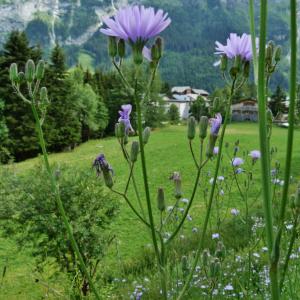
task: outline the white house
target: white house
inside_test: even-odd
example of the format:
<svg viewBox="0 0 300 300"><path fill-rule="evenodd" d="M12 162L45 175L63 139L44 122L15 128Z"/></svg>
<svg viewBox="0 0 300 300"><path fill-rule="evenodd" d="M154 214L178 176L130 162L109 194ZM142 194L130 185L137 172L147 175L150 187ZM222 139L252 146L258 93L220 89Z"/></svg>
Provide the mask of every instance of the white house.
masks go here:
<svg viewBox="0 0 300 300"><path fill-rule="evenodd" d="M173 87L171 90L172 94L171 98L164 96L163 99L165 100L166 104L165 103L166 110L168 110L171 104L175 104L178 108L181 120L182 119L186 119L189 117L189 113L190 107L192 102L196 101L199 96L201 96L207 101L207 105L209 105L208 102L208 98L209 94L207 91L200 89L196 89L189 86L179 86L177 87Z"/></svg>

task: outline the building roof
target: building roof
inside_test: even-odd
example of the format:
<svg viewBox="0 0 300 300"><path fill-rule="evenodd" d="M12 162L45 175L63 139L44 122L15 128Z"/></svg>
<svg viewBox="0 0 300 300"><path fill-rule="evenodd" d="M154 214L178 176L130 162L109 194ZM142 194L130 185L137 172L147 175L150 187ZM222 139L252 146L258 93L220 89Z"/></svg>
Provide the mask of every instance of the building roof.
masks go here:
<svg viewBox="0 0 300 300"><path fill-rule="evenodd" d="M208 96L210 94L208 92L202 89L196 89L192 88L192 90L195 94L204 96Z"/></svg>
<svg viewBox="0 0 300 300"><path fill-rule="evenodd" d="M172 87L171 92L174 93L182 93L189 89L191 89L191 87L189 86L176 86L178 87L174 86L176 87Z"/></svg>

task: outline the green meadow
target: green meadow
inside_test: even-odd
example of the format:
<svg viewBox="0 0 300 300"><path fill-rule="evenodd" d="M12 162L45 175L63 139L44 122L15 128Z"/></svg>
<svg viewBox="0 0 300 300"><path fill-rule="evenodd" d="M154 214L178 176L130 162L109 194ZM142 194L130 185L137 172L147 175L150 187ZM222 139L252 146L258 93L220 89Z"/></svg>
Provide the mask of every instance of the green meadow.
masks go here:
<svg viewBox="0 0 300 300"><path fill-rule="evenodd" d="M168 178L173 171L180 171L182 175L183 193L185 198L189 198L193 187L196 170L189 150L188 141L186 137L186 125L177 125L155 130L151 134L150 140L146 147L146 154L148 166L152 201L155 211L156 205L156 191L158 187L165 187L167 205L174 205L173 184ZM19 249L13 239L0 238L0 272L5 269L5 273L0 280L0 299L16 300L21 299L66 299L65 295L61 292L65 287L63 274L60 280L53 281L49 279L54 267L49 268L49 272L36 273L30 247L23 249ZM118 198L119 204L119 212L111 227L116 237L115 241L110 248L103 262L103 267L99 268L100 272L117 273L123 262L129 261L134 263L142 249L150 242L150 234L137 219L123 200ZM100 153L104 153L115 172L115 189L120 191L124 189L129 172L128 167L122 156L117 140L113 137L90 141L77 147L74 151L50 155L51 164L74 166L86 169L91 169L94 158ZM225 152L231 153L235 142L239 140L239 148L238 156L247 156L246 151L259 149L258 125L251 123L237 123L229 125L225 139L229 146ZM274 157L274 161L284 162L287 134L287 129L274 127L272 137L271 144L277 151ZM201 231L201 224L205 211L205 204L201 193L199 192L194 201L191 211L192 221L186 225L186 231L197 225ZM41 157L2 167L9 168L19 176L25 176L34 167L40 164ZM300 132L298 128L295 132L294 151L292 166L292 173L295 178L300 179ZM224 198L229 204L224 204L227 208L240 207L241 198L234 192L232 197ZM208 163L202 174L202 180L200 184L205 185L210 177L208 173L213 170L214 161ZM138 164L135 171L135 178L142 194L142 178L140 165ZM222 163L223 168L230 167L230 159L225 153ZM194 143L195 154L199 152L199 141L195 138ZM129 195L135 205L138 204L131 189ZM261 199L257 198L256 207L261 207ZM260 162L254 165L259 175ZM158 212L155 217L158 222ZM259 183L259 178L254 179Z"/></svg>

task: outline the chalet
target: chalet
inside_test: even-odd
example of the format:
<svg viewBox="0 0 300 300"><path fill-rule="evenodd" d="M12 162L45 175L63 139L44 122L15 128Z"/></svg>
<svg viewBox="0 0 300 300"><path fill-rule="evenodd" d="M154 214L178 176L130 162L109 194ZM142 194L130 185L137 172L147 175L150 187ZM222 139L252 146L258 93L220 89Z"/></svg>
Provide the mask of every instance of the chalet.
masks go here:
<svg viewBox="0 0 300 300"><path fill-rule="evenodd" d="M236 103L231 106L231 115L232 121L248 121L257 122L258 120L258 104L256 100L254 99L245 99Z"/></svg>
<svg viewBox="0 0 300 300"><path fill-rule="evenodd" d="M189 86L177 86L179 87L174 87L171 89L172 97L170 98L164 96L166 110L168 110L171 104L175 104L178 108L181 120L182 119L186 119L189 117L189 113L190 107L192 102L196 101L199 96L201 96L204 98L208 106L208 98L209 94L207 91L200 89L196 89Z"/></svg>

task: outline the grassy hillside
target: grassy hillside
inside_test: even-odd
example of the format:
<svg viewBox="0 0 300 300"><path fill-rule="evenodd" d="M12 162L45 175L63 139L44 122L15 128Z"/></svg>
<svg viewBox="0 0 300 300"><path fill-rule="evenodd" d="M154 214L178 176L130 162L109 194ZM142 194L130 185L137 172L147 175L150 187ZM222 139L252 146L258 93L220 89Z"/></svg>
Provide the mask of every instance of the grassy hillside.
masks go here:
<svg viewBox="0 0 300 300"><path fill-rule="evenodd" d="M160 186L165 187L168 205L172 205L173 184L167 179L172 171L178 171L182 172L184 197L189 197L192 188L195 169L188 148L185 126L172 126L152 132L150 142L147 146L147 159L149 166L149 176L153 202L155 207L156 188ZM50 299L60 299L58 295L65 288L62 280L48 281L48 276L53 271L50 267L48 274L39 274L34 271L34 262L30 255L30 248L19 251L13 240L1 238L0 243L0 270L7 266L6 275L2 283L0 278L0 292L7 300L28 299L39 299L49 291ZM105 262L106 266L101 269L102 273L108 271L112 273L120 268L120 260L128 260L135 261L140 250L149 242L148 233L142 225L135 218L126 204L120 198L120 212L112 228L119 241L118 246L113 245L110 250ZM116 189L123 190L128 173L127 166L123 160L117 142L114 137L101 140L95 140L84 144L69 153L51 154L50 159L52 163L74 165L87 169L91 167L92 161L98 153L104 153L115 171ZM258 129L257 124L233 124L229 126L226 142L230 143L230 150L235 140L240 139L240 156L243 151L258 149ZM281 162L284 161L285 146L287 130L280 128L274 128L272 141L272 145L279 149L275 159ZM191 211L193 221L187 224L186 228L197 226L201 223L205 207L201 193L198 193ZM24 175L41 160L37 158L10 166L19 176ZM300 154L296 146L293 161L293 175L300 180ZM241 198L235 193L235 197L226 198L226 205L230 208L241 205ZM140 165L135 173L138 186L142 187L142 181ZM300 145L300 132L298 129L295 134L295 145ZM256 182L259 183L259 163L256 167ZM229 159L224 156L223 167L230 165ZM204 173L212 169L212 163L210 163ZM133 197L132 190L128 196ZM34 282L36 278L40 278L38 282ZM256 203L260 207L260 202Z"/></svg>

